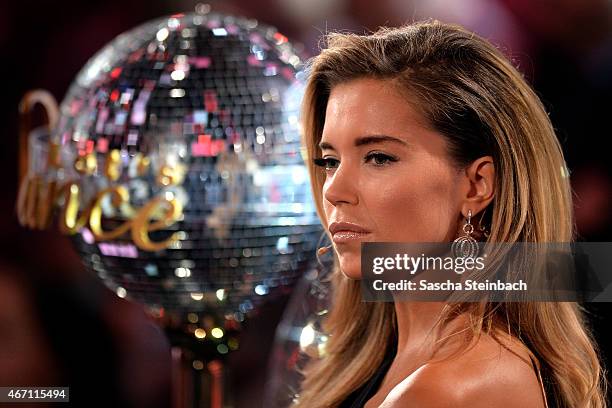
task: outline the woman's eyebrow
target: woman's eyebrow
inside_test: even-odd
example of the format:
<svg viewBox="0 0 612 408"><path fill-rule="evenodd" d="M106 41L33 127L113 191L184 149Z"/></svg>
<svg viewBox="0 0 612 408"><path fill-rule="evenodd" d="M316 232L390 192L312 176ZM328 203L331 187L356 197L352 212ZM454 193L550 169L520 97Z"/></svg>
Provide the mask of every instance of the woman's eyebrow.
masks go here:
<svg viewBox="0 0 612 408"><path fill-rule="evenodd" d="M357 147L370 144L386 142L392 142L399 143L406 146L409 144L402 139L386 135L368 135L356 139L354 145ZM331 150L335 150L333 146L328 142L323 141L318 145L321 150L327 149Z"/></svg>

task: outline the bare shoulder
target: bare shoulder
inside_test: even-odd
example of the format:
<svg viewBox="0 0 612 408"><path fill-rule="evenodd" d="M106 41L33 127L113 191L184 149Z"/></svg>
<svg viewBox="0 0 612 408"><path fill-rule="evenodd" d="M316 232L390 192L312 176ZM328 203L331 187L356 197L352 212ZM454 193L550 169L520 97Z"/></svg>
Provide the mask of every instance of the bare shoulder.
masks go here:
<svg viewBox="0 0 612 408"><path fill-rule="evenodd" d="M468 351L447 361L429 363L419 368L394 388L388 395L379 408L413 407L418 408L444 408L449 407L460 408L501 407L544 408L541 387L526 350L518 341L502 341L505 347L491 337L483 335L476 345Z"/></svg>

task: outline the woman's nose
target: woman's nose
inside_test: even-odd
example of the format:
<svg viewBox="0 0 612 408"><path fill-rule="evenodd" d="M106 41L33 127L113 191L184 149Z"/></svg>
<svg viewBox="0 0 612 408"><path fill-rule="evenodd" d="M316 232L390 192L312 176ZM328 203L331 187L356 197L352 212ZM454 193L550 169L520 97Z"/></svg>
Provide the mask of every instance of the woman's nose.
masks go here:
<svg viewBox="0 0 612 408"><path fill-rule="evenodd" d="M356 204L358 203L357 177L355 170L351 171L350 167L340 164L333 174L334 175L328 177L324 184L323 189L324 198L329 202L334 205L341 203Z"/></svg>

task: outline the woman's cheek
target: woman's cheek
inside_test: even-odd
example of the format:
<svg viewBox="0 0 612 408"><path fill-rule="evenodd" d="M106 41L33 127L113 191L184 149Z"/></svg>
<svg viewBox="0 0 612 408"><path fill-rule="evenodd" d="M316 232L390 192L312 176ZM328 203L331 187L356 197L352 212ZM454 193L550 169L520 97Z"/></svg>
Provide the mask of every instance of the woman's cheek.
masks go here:
<svg viewBox="0 0 612 408"><path fill-rule="evenodd" d="M407 181L405 183L394 185L388 185L383 188L379 188L376 203L369 206L369 213L373 215L374 221L377 226L377 239L381 241L414 242L434 242L441 241L446 234L446 227L443 228L448 212L446 208L449 197L444 193L445 189L439 186L437 191L426 186L412 184Z"/></svg>

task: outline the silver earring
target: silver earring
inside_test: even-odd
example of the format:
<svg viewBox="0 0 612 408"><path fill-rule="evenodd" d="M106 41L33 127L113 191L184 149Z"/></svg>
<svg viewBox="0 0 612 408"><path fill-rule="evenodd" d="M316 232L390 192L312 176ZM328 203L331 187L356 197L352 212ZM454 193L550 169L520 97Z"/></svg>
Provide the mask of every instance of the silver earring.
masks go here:
<svg viewBox="0 0 612 408"><path fill-rule="evenodd" d="M474 227L471 223L472 212L468 209L468 216L466 222L463 227L463 231L465 235L459 237L454 240L452 244L451 249L453 256L457 258L475 258L479 251L478 242L470 235L474 232Z"/></svg>

